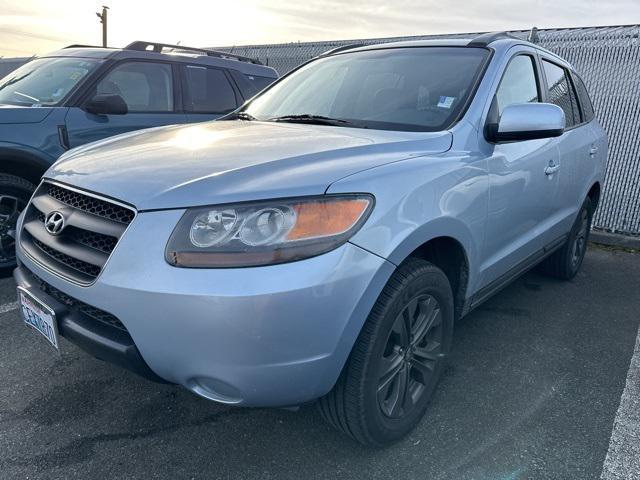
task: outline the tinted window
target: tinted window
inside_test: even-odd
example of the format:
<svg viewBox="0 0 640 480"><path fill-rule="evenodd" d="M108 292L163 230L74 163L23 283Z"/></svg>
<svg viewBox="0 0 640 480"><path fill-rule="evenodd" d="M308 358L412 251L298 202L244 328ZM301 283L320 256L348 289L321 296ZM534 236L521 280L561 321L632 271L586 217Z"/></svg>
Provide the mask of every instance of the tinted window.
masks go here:
<svg viewBox="0 0 640 480"><path fill-rule="evenodd" d="M518 55L511 60L504 74L496 94L496 99L499 115L501 115L505 107L512 104L522 103L539 102L539 97L534 64L532 57L525 55Z"/></svg>
<svg viewBox="0 0 640 480"><path fill-rule="evenodd" d="M543 59L543 63L548 89L548 102L555 104L562 108L565 113L567 128L580 123L580 117L577 102L573 88L568 76L567 70Z"/></svg>
<svg viewBox="0 0 640 480"><path fill-rule="evenodd" d="M396 130L431 131L446 129L462 111L489 54L487 50L479 48L422 47L372 50L332 55L316 60L304 66L276 84L254 99L246 109L248 113L261 120L293 115L319 115L348 121L356 127Z"/></svg>
<svg viewBox="0 0 640 480"><path fill-rule="evenodd" d="M89 59L61 58L41 58L27 63L0 80L0 103L24 106L44 105L50 106L59 104L73 88L95 69L102 62Z"/></svg>
<svg viewBox="0 0 640 480"><path fill-rule="evenodd" d="M97 86L97 94L117 94L123 98L131 112L168 112L173 111L173 86L171 65L166 64L143 62L131 62L115 66Z"/></svg>
<svg viewBox="0 0 640 480"><path fill-rule="evenodd" d="M265 88L269 85L275 81L275 78L266 77L254 75L244 75L247 80L254 86L256 92L258 92Z"/></svg>
<svg viewBox="0 0 640 480"><path fill-rule="evenodd" d="M225 113L237 108L237 103L234 91L223 70L194 66L186 66L187 94L187 98L186 107L188 111L198 113Z"/></svg>
<svg viewBox="0 0 640 480"><path fill-rule="evenodd" d="M584 121L587 122L591 121L595 116L594 109L587 90L585 85L580 77L574 74L574 79L578 97L584 118Z"/></svg>

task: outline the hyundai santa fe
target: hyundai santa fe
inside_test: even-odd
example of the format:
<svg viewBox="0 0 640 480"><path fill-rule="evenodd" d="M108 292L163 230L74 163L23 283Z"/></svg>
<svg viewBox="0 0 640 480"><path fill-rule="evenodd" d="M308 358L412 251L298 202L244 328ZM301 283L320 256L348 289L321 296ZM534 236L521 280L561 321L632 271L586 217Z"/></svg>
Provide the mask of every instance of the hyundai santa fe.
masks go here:
<svg viewBox="0 0 640 480"><path fill-rule="evenodd" d="M230 405L288 407L314 401L327 421L365 445L384 445L399 439L420 421L439 381L451 346L454 323L520 274L535 266L560 279L571 279L580 269L603 180L607 144L582 80L567 62L540 47L500 33L463 40L421 41L340 48L300 66L222 120L197 125L160 127L111 138L71 150L48 170L19 221L17 285L23 319L57 349L67 349L62 337L101 359L118 364L151 379L178 384L205 398Z"/></svg>

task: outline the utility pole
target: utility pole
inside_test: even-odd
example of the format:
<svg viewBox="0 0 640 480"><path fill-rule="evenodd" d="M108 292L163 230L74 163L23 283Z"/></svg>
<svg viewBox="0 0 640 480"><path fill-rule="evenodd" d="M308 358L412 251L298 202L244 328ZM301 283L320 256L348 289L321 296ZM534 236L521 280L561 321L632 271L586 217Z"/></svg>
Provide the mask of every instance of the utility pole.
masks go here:
<svg viewBox="0 0 640 480"><path fill-rule="evenodd" d="M97 17L99 18L102 25L102 46L107 48L107 26L108 14L109 6L102 6L102 13L96 13Z"/></svg>

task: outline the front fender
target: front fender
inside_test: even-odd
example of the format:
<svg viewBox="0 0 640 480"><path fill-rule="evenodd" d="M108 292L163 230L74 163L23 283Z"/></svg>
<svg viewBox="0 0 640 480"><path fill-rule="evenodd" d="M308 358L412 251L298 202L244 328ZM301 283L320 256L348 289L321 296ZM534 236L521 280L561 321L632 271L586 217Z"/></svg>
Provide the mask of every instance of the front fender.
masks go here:
<svg viewBox="0 0 640 480"><path fill-rule="evenodd" d="M430 240L440 237L449 237L455 240L463 247L468 261L469 272L468 297L475 291L482 243L486 226L488 203L488 179L486 167L486 159L462 153L450 152L440 155L410 159L361 172L341 180L331 185L327 193L367 192L375 196L376 204L371 216L359 232L351 238L351 242L398 265L419 247Z"/></svg>

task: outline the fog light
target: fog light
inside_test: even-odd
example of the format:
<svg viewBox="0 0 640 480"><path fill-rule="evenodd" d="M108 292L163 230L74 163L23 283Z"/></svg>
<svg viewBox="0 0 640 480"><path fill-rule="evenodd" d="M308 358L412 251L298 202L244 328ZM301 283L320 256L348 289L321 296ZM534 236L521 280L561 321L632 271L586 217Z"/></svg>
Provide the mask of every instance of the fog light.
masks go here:
<svg viewBox="0 0 640 480"><path fill-rule="evenodd" d="M226 383L219 380L206 377L198 377L192 379L187 382L187 387L196 394L203 397L220 403L229 404L238 404L242 402L242 397L239 391L234 387Z"/></svg>

